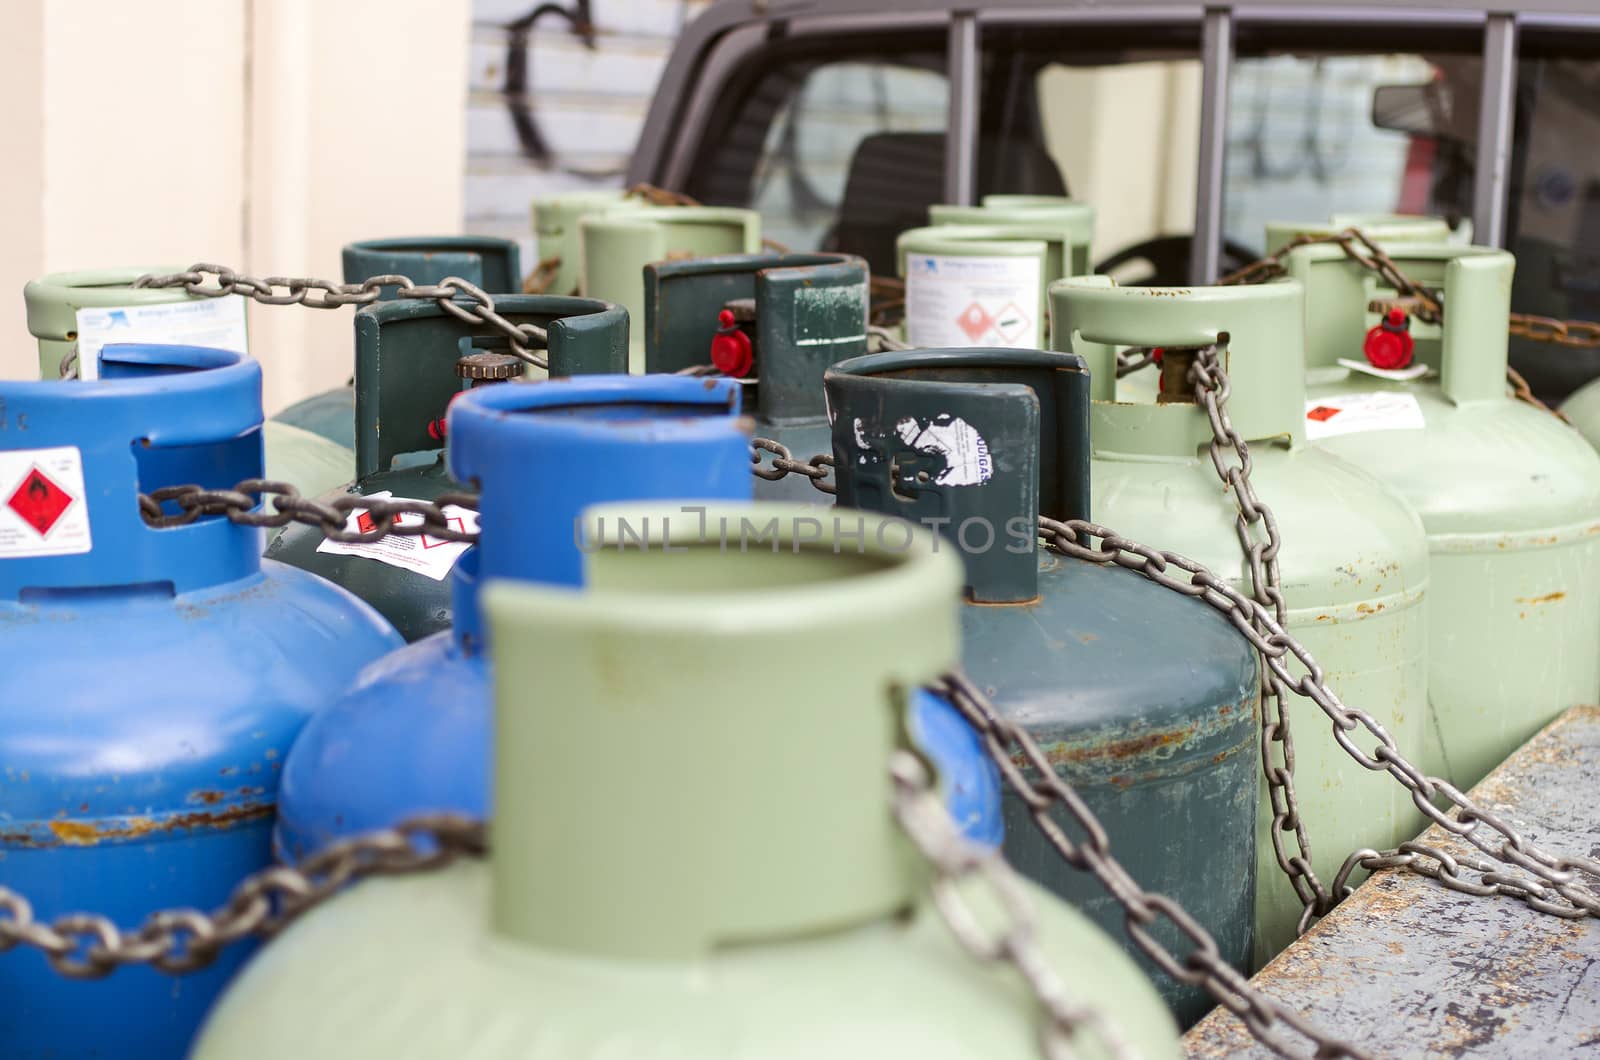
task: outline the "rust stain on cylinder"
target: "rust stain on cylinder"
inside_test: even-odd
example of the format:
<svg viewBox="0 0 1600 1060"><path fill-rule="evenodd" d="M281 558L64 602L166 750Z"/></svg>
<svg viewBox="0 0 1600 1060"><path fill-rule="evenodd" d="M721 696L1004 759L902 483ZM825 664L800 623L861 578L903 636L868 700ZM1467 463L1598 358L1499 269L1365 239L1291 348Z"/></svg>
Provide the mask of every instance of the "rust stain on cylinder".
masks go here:
<svg viewBox="0 0 1600 1060"><path fill-rule="evenodd" d="M103 824L93 821L62 819L48 821L47 827L54 840L47 840L37 833L23 832L0 833L0 842L27 847L74 846L92 846L105 842L120 841L187 830L227 829L241 823L270 816L275 808L273 802L253 802L221 809L172 814L164 817L130 817Z"/></svg>

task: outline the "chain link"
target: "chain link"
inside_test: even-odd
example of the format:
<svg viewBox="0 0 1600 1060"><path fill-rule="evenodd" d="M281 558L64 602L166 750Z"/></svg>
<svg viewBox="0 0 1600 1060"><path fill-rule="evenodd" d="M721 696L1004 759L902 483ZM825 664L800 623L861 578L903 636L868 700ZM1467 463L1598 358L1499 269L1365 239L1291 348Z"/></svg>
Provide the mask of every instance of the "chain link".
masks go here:
<svg viewBox="0 0 1600 1060"><path fill-rule="evenodd" d="M68 914L47 923L35 919L29 902L21 895L0 885L0 954L20 945L40 950L58 974L75 979L100 979L126 965L147 965L168 974L186 974L211 965L227 945L250 936L269 937L347 885L367 877L425 872L466 856L481 856L485 849L484 827L479 821L448 814L413 818L393 828L338 840L293 867L277 865L260 870L240 881L225 904L208 914L191 908L152 912L137 929L125 933L107 918L96 914Z"/></svg>
<svg viewBox="0 0 1600 1060"><path fill-rule="evenodd" d="M1513 313L1510 318L1509 333L1514 336L1565 347L1587 349L1600 348L1600 323L1582 320L1562 320L1529 314Z"/></svg>
<svg viewBox="0 0 1600 1060"><path fill-rule="evenodd" d="M391 274L371 277L358 283L339 283L318 279L276 276L257 279L220 265L197 262L186 271L163 275L147 274L133 281L134 288L181 288L194 297L212 298L238 294L265 305L302 305L319 309L336 309L346 305L367 306L379 300L384 287L397 287L397 297L435 301L444 311L466 323L489 326L507 341L509 352L529 365L548 370L547 358L533 351L548 347L547 331L532 324L516 324L497 312L494 298L480 287L460 277L447 277L434 285L418 285L403 275Z"/></svg>
<svg viewBox="0 0 1600 1060"><path fill-rule="evenodd" d="M434 501L382 499L347 493L327 502L305 497L290 483L264 479L245 479L231 489L207 489L194 485L169 486L139 496L139 509L146 525L158 528L186 525L205 515L224 515L234 524L275 529L293 522L316 528L330 540L343 543L371 543L389 535L408 536L425 535L451 541L475 543L478 534L454 528L444 508L452 505L475 510L479 499L475 493L461 491L441 493ZM373 528L366 530L346 530L349 515L357 510L368 513ZM406 515L421 516L421 522L399 520ZM169 512L168 503L177 509Z"/></svg>
<svg viewBox="0 0 1600 1060"><path fill-rule="evenodd" d="M786 446L773 439L758 437L752 440L753 474L767 481L778 481L791 474L804 475L818 491L831 495L836 494L836 486L827 479L835 465L832 454L816 454L808 462L797 460ZM774 457L769 466L761 466L761 452L773 453Z"/></svg>
<svg viewBox="0 0 1600 1060"><path fill-rule="evenodd" d="M936 909L954 938L970 956L983 963L1009 963L1025 980L1040 1012L1040 1051L1047 1060L1065 1060L1073 1055L1071 1044L1079 1035L1092 1032L1110 1057L1131 1058L1138 1055L1100 1009L1075 1002L1039 947L1032 901L1017 875L997 848L980 847L960 834L934 789L927 770L915 756L901 750L890 759L894 813L900 826L935 870L931 891ZM987 931L960 889L971 880L983 885L1006 920L1000 930Z"/></svg>
<svg viewBox="0 0 1600 1060"><path fill-rule="evenodd" d="M1403 273L1384 250L1357 228L1348 228L1340 232L1325 235L1305 234L1290 241L1277 251L1223 277L1217 282L1222 286L1257 284L1287 276L1289 272L1283 262L1294 249L1311 245L1334 245L1339 247L1348 258L1364 269L1375 273L1405 300L1411 314L1425 323L1436 324L1442 320L1442 308L1437 292L1413 281Z"/></svg>

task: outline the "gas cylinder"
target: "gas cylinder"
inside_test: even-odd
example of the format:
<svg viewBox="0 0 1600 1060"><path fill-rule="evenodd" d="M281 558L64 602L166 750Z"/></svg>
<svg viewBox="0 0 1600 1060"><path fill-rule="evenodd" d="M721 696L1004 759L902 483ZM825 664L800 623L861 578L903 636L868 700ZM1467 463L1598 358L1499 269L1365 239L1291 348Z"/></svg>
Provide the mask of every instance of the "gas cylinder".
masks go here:
<svg viewBox="0 0 1600 1060"><path fill-rule="evenodd" d="M1217 940L1225 958L1243 970L1250 963L1256 859L1255 820L1258 787L1256 704L1260 684L1252 647L1223 615L1122 568L1069 558L1038 547L1037 519L1089 518L1089 378L1082 358L1070 353L966 349L889 352L842 362L826 375L840 504L897 515L939 529L967 569L962 623L964 668L1003 713L1029 730L1057 770L1107 826L1116 855L1144 886L1178 900ZM1033 823L1027 804L1009 791L1004 802L1006 857L1016 868L1084 911L1101 927L1121 938L1124 910L1087 875L1069 867ZM1139 955L1182 1024L1196 1020L1213 1005L1201 989L1173 983ZM1163 943L1179 944L1176 930Z"/></svg>
<svg viewBox="0 0 1600 1060"><path fill-rule="evenodd" d="M540 265L551 270L544 294L579 294L581 246L579 236L579 222L582 217L632 207L640 201L629 198L623 188L610 189L573 191L535 198L531 205L531 218Z"/></svg>
<svg viewBox="0 0 1600 1060"><path fill-rule="evenodd" d="M1359 468L1304 440L1304 297L1299 283L1195 288L1118 287L1102 276L1060 282L1052 290L1056 343L1086 355L1092 384L1093 506L1096 521L1147 545L1185 554L1248 593L1251 579L1236 527L1236 503L1206 453L1213 431L1185 376L1197 350L1217 344L1232 385L1227 411L1251 458L1255 493L1274 511L1282 542L1278 558L1289 629L1324 668L1329 685L1347 702L1367 710L1384 725L1408 759L1421 762L1427 690L1427 542L1417 514L1391 489ZM1416 836L1422 819L1405 790L1388 775L1366 771L1333 740L1331 721L1310 701L1289 693L1299 808L1313 848L1313 868L1326 883L1354 848L1391 846ZM1301 907L1273 854L1268 801L1263 797L1258 854L1256 953L1259 964L1292 940ZM1165 391L1157 404L1113 401L1116 346L1164 347Z"/></svg>
<svg viewBox="0 0 1600 1060"><path fill-rule="evenodd" d="M930 224L937 226L952 224L970 225L1033 226L1038 229L1065 234L1067 251L1061 276L1083 275L1092 272L1089 255L1094 232L1095 210L1087 203L1051 197L1045 202L1032 202L1032 197L1022 196L1023 202L1009 203L1007 196L986 196L979 206L936 204L929 207Z"/></svg>
<svg viewBox="0 0 1600 1060"><path fill-rule="evenodd" d="M934 679L957 659L960 565L923 530L856 512L839 527L812 509L781 505L707 506L703 522L674 504L591 508L583 590L498 579L485 588L495 704L493 849L486 862L358 885L295 923L238 980L208 1021L195 1060L417 1056L478 1060L676 1057L785 1060L823 1056L1009 1060L1039 1056L1036 1006L1014 971L975 961L954 942L928 896L929 867L896 827L887 775L891 753L907 746L904 690ZM1177 1057L1174 1028L1152 988L1111 941L1046 892L1021 882L1021 898L1032 907L1040 956L1074 1001L1097 1008L1127 1041L1126 1055ZM1091 1030L1071 1042L1076 1057L1111 1056Z"/></svg>
<svg viewBox="0 0 1600 1060"><path fill-rule="evenodd" d="M1416 215L1349 213L1331 215L1328 220L1317 222L1277 222L1266 225L1266 254L1277 254L1291 241L1304 236L1333 236L1355 227L1370 239L1382 245L1393 243L1442 242L1450 236L1451 230L1443 219ZM1117 393L1120 400L1149 403L1157 400L1160 376L1159 365L1131 372L1118 381Z"/></svg>
<svg viewBox="0 0 1600 1060"><path fill-rule="evenodd" d="M444 457L447 406L465 389L522 377L523 363L495 349L504 345L487 326L460 320L435 303L407 299L369 305L356 313L356 480L329 493L430 501L461 486L449 476ZM316 527L292 523L269 546L267 555L326 577L366 600L393 623L408 642L449 629L451 617L450 569L468 545L427 537L387 537L371 544L333 543ZM626 363L628 319L619 307L594 300L555 296L512 295L497 299L497 311L512 322L546 328L551 376L623 372ZM475 525L474 513L460 508L446 510L467 531ZM352 512L346 528L359 531L364 512Z"/></svg>
<svg viewBox="0 0 1600 1060"><path fill-rule="evenodd" d="M756 419L755 434L781 443L800 461L832 451L822 387L823 372L831 363L867 352L868 269L864 259L842 254L767 254L656 262L645 267L644 335L646 372L669 373L708 364L738 379L745 392L743 407ZM821 503L827 499L805 477L792 474L777 480L756 479L756 498Z"/></svg>
<svg viewBox="0 0 1600 1060"><path fill-rule="evenodd" d="M344 687L361 667L402 642L372 609L322 579L260 559L260 532L217 515L159 529L142 520L137 494L186 483L221 489L262 473L260 366L237 352L176 346L108 345L99 352L99 378L72 384L6 381L0 393L0 696L8 706L0 740L0 878L28 899L41 920L92 910L130 927L155 910L182 907L210 910L222 904L241 877L270 863L270 829L282 756L307 717ZM124 968L104 980L66 979L27 946L0 955L0 1055L16 1059L110 1057L163 1060L182 1055L210 1003L249 949L236 945L205 972L176 978L144 968Z"/></svg>
<svg viewBox="0 0 1600 1060"><path fill-rule="evenodd" d="M1577 433L1544 410L1512 399L1506 385L1507 329L1514 258L1506 252L1476 247L1412 243L1387 247L1401 273L1443 296L1444 321L1431 326L1415 320L1395 334L1390 317L1410 318L1404 299L1333 247L1303 247L1289 254L1289 273L1306 288L1308 382L1304 426L1308 439L1387 482L1418 511L1428 534L1430 553L1429 707L1424 769L1466 791L1554 717L1573 705L1600 700L1600 459ZM1411 369L1384 371L1382 366L1403 342L1413 347Z"/></svg>
<svg viewBox="0 0 1600 1060"><path fill-rule="evenodd" d="M367 240L348 244L341 250L344 283L359 283L377 275L404 275L419 285L437 284L448 276L465 280L494 296L522 292L522 283L519 246L512 240L471 236L432 236ZM355 397L353 384L311 396L280 411L272 420L308 430L353 451L355 444ZM397 288L383 287L380 300L395 298ZM354 467L353 453L348 466Z"/></svg>
<svg viewBox="0 0 1600 1060"><path fill-rule="evenodd" d="M181 272L183 267L153 266L50 274L30 282L23 288L29 329L38 342L41 378L51 381L61 378L61 362L75 352L78 375L88 380L99 376L100 350L107 341L126 343L196 344L248 353L245 300L235 296L208 298L192 296L180 288L143 289L131 286L141 274ZM268 421L262 426L268 478L295 482L318 493L348 479L353 462L349 449L295 425Z"/></svg>
<svg viewBox="0 0 1600 1060"><path fill-rule="evenodd" d="M741 208L686 206L678 207L645 207L584 215L579 222L581 254L580 285L583 295L623 305L635 322L644 320L645 293L643 270L648 263L732 254L755 254L761 250L760 214ZM630 370L636 373L644 371L645 336L636 329L630 347Z"/></svg>
<svg viewBox="0 0 1600 1060"><path fill-rule="evenodd" d="M1048 338L1048 304L1044 296L1050 282L1065 276L1073 251L1070 236L1061 229L1026 223L1022 225L939 225L907 230L896 241L899 270L905 282L905 339L911 346L929 348L967 346L1039 348Z"/></svg>

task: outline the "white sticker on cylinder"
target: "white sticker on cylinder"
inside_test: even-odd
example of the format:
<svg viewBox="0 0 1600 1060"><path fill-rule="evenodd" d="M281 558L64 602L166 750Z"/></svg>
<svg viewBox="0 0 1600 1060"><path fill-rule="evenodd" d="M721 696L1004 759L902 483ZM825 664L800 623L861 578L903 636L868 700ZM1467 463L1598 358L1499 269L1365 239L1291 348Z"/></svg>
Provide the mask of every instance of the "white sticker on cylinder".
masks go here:
<svg viewBox="0 0 1600 1060"><path fill-rule="evenodd" d="M370 543L345 543L324 539L318 544L317 552L368 558L439 581L444 580L461 554L471 547L470 543L453 541L424 534L404 536L390 534ZM447 504L441 510L454 530L471 533L478 531L478 519L475 510ZM349 532L363 532L376 528L376 522L363 508L348 512L345 529ZM420 525L423 521L421 514L403 513L395 518L395 525ZM401 501L411 499L394 497L389 490L368 495L367 499Z"/></svg>
<svg viewBox="0 0 1600 1060"><path fill-rule="evenodd" d="M1426 422L1419 403L1414 395L1406 392L1375 391L1340 395L1328 395L1306 401L1305 426L1307 440L1313 441L1346 434L1370 431L1416 429L1425 429Z"/></svg>
<svg viewBox="0 0 1600 1060"><path fill-rule="evenodd" d="M248 354L245 304L241 296L232 296L120 307L83 307L76 311L78 362L79 378L94 379L100 376L100 354L105 345L117 343L141 343L198 346Z"/></svg>
<svg viewBox="0 0 1600 1060"><path fill-rule="evenodd" d="M1039 348L1043 340L1039 310L1041 303L1041 264L1037 257L997 256L959 256L910 253L907 257L906 294L906 337L912 347L986 346L1016 348Z"/></svg>
<svg viewBox="0 0 1600 1060"><path fill-rule="evenodd" d="M71 555L91 552L92 544L87 496L84 484L81 451L73 445L40 449L0 451L0 557L11 558Z"/></svg>
<svg viewBox="0 0 1600 1060"><path fill-rule="evenodd" d="M988 444L975 428L959 417L942 414L928 421L907 417L896 423L896 433L905 444L919 451L943 456L947 465L933 480L935 485L956 486L979 485L993 476L993 463Z"/></svg>

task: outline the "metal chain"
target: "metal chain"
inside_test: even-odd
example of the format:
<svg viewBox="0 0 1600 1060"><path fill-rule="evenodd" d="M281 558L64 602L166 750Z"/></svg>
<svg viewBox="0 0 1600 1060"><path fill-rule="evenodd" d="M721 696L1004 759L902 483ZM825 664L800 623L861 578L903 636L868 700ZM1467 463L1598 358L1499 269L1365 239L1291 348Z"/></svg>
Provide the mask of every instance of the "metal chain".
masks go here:
<svg viewBox="0 0 1600 1060"><path fill-rule="evenodd" d="M1257 1039L1282 1056L1299 1055L1293 1033L1314 1044L1315 1057L1367 1057L1366 1051L1327 1034L1251 986L1245 976L1227 963L1213 937L1174 900L1143 890L1114 856L1105 828L1072 787L1061 778L1042 749L1022 726L1003 716L968 676L958 672L946 675L939 690L975 728L1008 787L1021 799L1039 830L1071 868L1092 874L1123 910L1125 932L1138 949L1175 981L1205 989L1218 1003L1240 1018ZM1102 537L1110 532L1086 523L1058 523L1041 518L1041 534L1052 548L1058 535L1072 536L1079 528ZM1150 927L1165 920L1184 938L1186 952L1178 954L1155 938ZM1062 808L1078 836L1075 840L1051 812ZM1143 561L1154 551L1125 543ZM1169 579L1178 590L1194 595L1179 579ZM1106 563L1115 557L1096 555L1092 562ZM1038 777L1031 780L1023 770L1031 769ZM1163 579L1164 562L1154 571Z"/></svg>
<svg viewBox="0 0 1600 1060"><path fill-rule="evenodd" d="M207 489L194 485L169 486L139 496L139 509L146 525L159 528L186 525L203 516L223 514L234 524L266 528L284 527L292 522L314 527L331 540L343 543L371 543L389 535L408 536L426 535L450 541L476 542L478 534L453 528L444 509L449 506L477 509L478 495L465 491L441 493L434 501L384 499L346 494L325 502L303 496L291 483L262 479L246 479L229 489ZM369 530L346 530L349 514L357 510L367 512L373 525ZM403 515L421 516L421 522L399 522ZM177 510L173 512L164 507L169 501Z"/></svg>
<svg viewBox="0 0 1600 1060"><path fill-rule="evenodd" d="M816 454L807 462L797 460L786 446L773 439L757 437L752 440L753 475L769 481L778 481L791 474L798 474L807 477L818 491L831 495L836 495L836 486L827 479L836 462L831 454ZM761 466L761 452L773 453L774 457L769 466Z"/></svg>
<svg viewBox="0 0 1600 1060"><path fill-rule="evenodd" d="M1215 472L1232 495L1236 510L1235 529L1248 569L1251 591L1258 604L1270 609L1279 626L1287 622L1287 608L1281 585L1279 557L1283 538L1272 509L1256 495L1251 480L1252 464L1248 445L1233 426L1227 410L1231 384L1221 362L1219 347L1214 345L1197 351L1188 372L1213 433L1208 450ZM1334 904L1313 868L1311 844L1295 793L1295 756L1290 713L1284 689L1274 672L1262 668L1262 725L1260 735L1260 755L1272 813L1270 833L1275 859L1303 906L1296 931L1303 932L1314 918L1324 915ZM1289 850L1285 836L1293 835L1295 850Z"/></svg>
<svg viewBox="0 0 1600 1060"><path fill-rule="evenodd" d="M1364 269L1375 273L1400 296L1406 298L1411 314L1425 323L1436 324L1442 320L1442 309L1437 292L1413 281L1403 273L1384 250L1357 228L1348 228L1340 232L1324 235L1304 234L1290 241L1277 251L1223 277L1217 283L1222 286L1259 284L1286 276L1288 272L1283 262L1294 249L1310 245L1336 245L1353 261Z"/></svg>
<svg viewBox="0 0 1600 1060"><path fill-rule="evenodd" d="M1353 868L1406 867L1464 893L1516 898L1539 911L1573 919L1600 914L1600 859L1547 852L1520 833L1514 826L1443 779L1428 776L1406 759L1382 724L1364 710L1346 705L1327 684L1325 674L1310 652L1285 629L1271 610L1238 591L1199 563L1172 552L1157 550L1122 537L1105 527L1084 521L1059 522L1041 518L1041 531L1048 547L1073 558L1125 567L1177 592L1200 600L1223 614L1256 648L1266 665L1286 689L1313 701L1333 724L1333 737L1351 758L1370 771L1387 773L1408 790L1414 804L1433 822L1494 860L1459 855L1414 841L1390 851L1361 850L1351 854L1338 875L1333 893L1339 900L1351 893L1347 878ZM1358 729L1377 741L1371 754L1356 745ZM1462 876L1463 869L1481 874L1476 881ZM1505 866L1521 870L1529 875L1508 873ZM1184 578L1169 572L1170 567L1189 575Z"/></svg>
<svg viewBox="0 0 1600 1060"><path fill-rule="evenodd" d="M162 275L147 274L133 281L134 288L181 288L191 295L210 298L239 294L266 305L302 305L319 309L334 309L349 305L366 306L379 300L383 287L397 287L397 297L435 301L445 312L469 324L486 325L506 339L510 353L526 363L547 370L549 361L534 350L548 347L547 331L533 324L516 324L497 312L494 298L480 287L460 277L446 277L437 284L419 285L402 275L393 274L371 277L358 283L335 283L327 280L276 276L261 279L245 276L225 266L197 262L188 271ZM208 277L215 278L215 285L207 285ZM277 293L276 288L286 288L285 293Z"/></svg>
<svg viewBox="0 0 1600 1060"><path fill-rule="evenodd" d="M1116 355L1116 378L1120 379L1158 363L1154 347L1142 347L1118 351Z"/></svg>
<svg viewBox="0 0 1600 1060"><path fill-rule="evenodd" d="M194 909L172 909L151 913L137 929L125 933L103 915L78 913L61 916L47 923L35 920L30 903L20 894L0 885L0 954L20 945L40 950L57 973L72 979L101 979L125 965L147 965L168 974L185 974L211 965L227 945L247 937L269 937L350 883L373 876L417 873L440 867L464 855L479 856L486 850L483 823L452 814L415 817L394 827L339 840L308 857L296 867L273 865L244 878L225 904L208 914Z"/></svg>
<svg viewBox="0 0 1600 1060"><path fill-rule="evenodd" d="M1509 333L1514 336L1565 347L1587 349L1600 348L1600 323L1582 320L1562 320L1529 314L1513 313L1510 318Z"/></svg>
<svg viewBox="0 0 1600 1060"><path fill-rule="evenodd" d="M924 764L909 752L899 751L891 757L892 805L898 823L936 872L930 888L934 904L950 933L968 954L983 963L1007 963L1018 971L1027 984L1040 1012L1040 1051L1047 1060L1066 1060L1072 1056L1071 1042L1081 1034L1093 1032L1109 1057L1132 1058L1137 1054L1101 1009L1075 1002L1039 947L1032 899L998 848L981 847L962 836L936 793ZM970 880L984 885L1006 922L997 930L987 930L960 889Z"/></svg>

